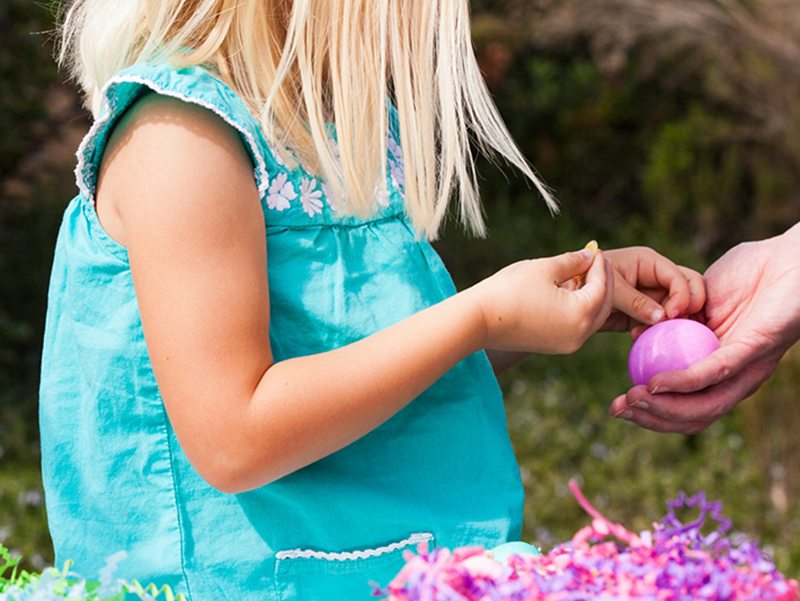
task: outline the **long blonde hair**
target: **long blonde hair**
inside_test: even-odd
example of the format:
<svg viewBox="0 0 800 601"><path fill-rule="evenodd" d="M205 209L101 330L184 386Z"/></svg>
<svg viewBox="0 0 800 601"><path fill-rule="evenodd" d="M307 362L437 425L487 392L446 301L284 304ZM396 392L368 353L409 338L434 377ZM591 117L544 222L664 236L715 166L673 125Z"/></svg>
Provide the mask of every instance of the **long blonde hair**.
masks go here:
<svg viewBox="0 0 800 601"><path fill-rule="evenodd" d="M386 180L388 102L396 104L403 155L406 209L416 229L431 239L436 238L453 192L457 191L460 222L481 236L485 231L470 140L486 155L495 151L520 169L534 184L553 211L557 204L518 149L496 109L477 66L471 42L467 0L71 0L60 14L57 60L84 89L87 107L98 116L103 85L119 70L142 61L168 61L178 66L209 65L238 93L261 124L266 137L282 154L289 147L301 163L324 178L333 195L352 213L365 217L375 208L376 188ZM334 154L325 125L335 123L339 157Z"/></svg>

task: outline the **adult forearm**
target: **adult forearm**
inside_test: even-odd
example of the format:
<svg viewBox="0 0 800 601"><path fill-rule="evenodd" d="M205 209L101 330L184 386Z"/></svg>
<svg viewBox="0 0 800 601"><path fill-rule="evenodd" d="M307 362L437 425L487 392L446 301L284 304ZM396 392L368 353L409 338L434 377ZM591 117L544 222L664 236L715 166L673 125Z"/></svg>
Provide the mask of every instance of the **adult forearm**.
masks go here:
<svg viewBox="0 0 800 601"><path fill-rule="evenodd" d="M258 487L303 467L342 448L374 429L401 409L462 359L481 348L484 327L482 313L467 293L461 293L357 342L328 352L286 360L273 364L264 374L255 390L237 429L240 444L233 444L223 488L228 492L238 492Z"/></svg>

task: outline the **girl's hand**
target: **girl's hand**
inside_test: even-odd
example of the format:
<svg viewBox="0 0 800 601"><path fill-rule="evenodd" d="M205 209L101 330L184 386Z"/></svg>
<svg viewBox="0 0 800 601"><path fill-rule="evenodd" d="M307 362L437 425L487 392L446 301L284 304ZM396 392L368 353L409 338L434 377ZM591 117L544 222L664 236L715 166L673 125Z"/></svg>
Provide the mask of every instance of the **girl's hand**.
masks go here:
<svg viewBox="0 0 800 601"><path fill-rule="evenodd" d="M611 264L604 259L603 253L595 254L589 249L547 258L521 261L510 265L464 292L472 296L482 313L485 330L483 348L502 350L560 354L573 352L609 318L614 294L614 276ZM585 284L576 290L562 284L586 272Z"/></svg>
<svg viewBox="0 0 800 601"><path fill-rule="evenodd" d="M650 248L643 246L605 251L606 258L614 267L614 291L613 311L601 330L606 331L632 331L634 338L643 330L641 324L652 325L666 318L693 315L701 311L706 299L706 292L703 277L692 269L679 266Z"/></svg>

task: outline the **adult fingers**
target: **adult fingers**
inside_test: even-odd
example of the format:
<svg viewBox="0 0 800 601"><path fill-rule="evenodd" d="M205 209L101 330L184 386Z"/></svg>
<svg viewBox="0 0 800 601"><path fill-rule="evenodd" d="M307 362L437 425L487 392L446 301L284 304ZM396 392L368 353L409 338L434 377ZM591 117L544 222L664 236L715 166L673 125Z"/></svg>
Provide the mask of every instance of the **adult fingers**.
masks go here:
<svg viewBox="0 0 800 601"><path fill-rule="evenodd" d="M705 305L706 297L706 292L705 281L702 275L698 272L690 268L682 266L678 266L680 271L684 274L687 280L689 291L689 303L687 309L683 312L690 315L698 314Z"/></svg>
<svg viewBox="0 0 800 601"><path fill-rule="evenodd" d="M642 386L634 388L614 399L609 409L609 414L614 417L628 420L648 429L653 429L663 432L680 432L686 434L697 433L731 410L740 400L752 394L759 384L744 373L733 379L707 389L700 393L683 395L677 394L664 394L652 395Z"/></svg>
<svg viewBox="0 0 800 601"><path fill-rule="evenodd" d="M688 313L691 296L688 280L682 271L671 261L665 260L654 263L655 275L656 278L666 290L669 290L667 300L664 304L664 310L669 318L671 318Z"/></svg>
<svg viewBox="0 0 800 601"><path fill-rule="evenodd" d="M679 415L665 415L652 411L653 397L644 386L638 386L615 398L609 407L608 413L611 417L632 422L644 428L658 432L692 434L700 432L713 422L713 418L700 414L691 417ZM674 406L677 395L669 395ZM662 398L668 395L657 395Z"/></svg>
<svg viewBox="0 0 800 601"><path fill-rule="evenodd" d="M672 318L687 312L690 302L690 291L687 276L674 262L655 252L644 255L640 260L640 264L637 274L636 287L654 288L659 287L668 291L668 298L664 306L667 317Z"/></svg>
<svg viewBox="0 0 800 601"><path fill-rule="evenodd" d="M625 332L630 331L632 340L635 340L649 325L643 324L636 319L619 310L614 310L606 322L601 329L602 331L615 332ZM667 292L659 288L642 288L637 291L645 295L659 305L663 305L664 299L667 298ZM623 275L623 283L627 283ZM617 274L614 275L616 280Z"/></svg>
<svg viewBox="0 0 800 601"><path fill-rule="evenodd" d="M639 409L633 408L628 408L622 415L616 416L646 429L662 433L669 433L696 434L702 431L714 422L709 421L687 422L675 422L661 418Z"/></svg>
<svg viewBox="0 0 800 601"><path fill-rule="evenodd" d="M662 320L665 316L665 309L657 302L652 298L643 292L638 290L626 281L620 273L615 271L614 289L615 295L614 307L640 323L652 325Z"/></svg>
<svg viewBox="0 0 800 601"><path fill-rule="evenodd" d="M630 330L635 322L627 315L619 311L614 310L602 326L600 331L609 332L626 332Z"/></svg>
<svg viewBox="0 0 800 601"><path fill-rule="evenodd" d="M651 396L644 385L640 385L632 388L624 394L619 395L613 399L608 409L608 416L616 418L624 418L624 412L628 409L632 401L641 398L645 399Z"/></svg>
<svg viewBox="0 0 800 601"><path fill-rule="evenodd" d="M707 322L703 313L703 307L705 303L706 295L705 286L702 278L698 281L687 273L687 279L689 284L690 294L689 314L684 317L703 323ZM662 289L651 289L645 288L639 290L663 306L668 297L668 293ZM647 329L648 325L631 322L629 328L632 341L636 341ZM681 267L681 270L685 270L700 275L690 269Z"/></svg>
<svg viewBox="0 0 800 601"><path fill-rule="evenodd" d="M675 429L680 424L689 424L699 422L710 422L716 420L730 409L736 402L733 394L738 390L732 390L730 386L709 388L701 393L683 395L679 394L662 394L654 395L649 393L644 386L633 388L613 401L609 413L614 417L620 417L624 419L630 419L631 413L627 410L631 410L636 414L645 413L652 417L675 424Z"/></svg>
<svg viewBox="0 0 800 601"><path fill-rule="evenodd" d="M707 357L693 364L685 370L663 372L656 375L647 383L648 390L653 393L675 392L686 393L698 391L728 379L736 375L747 365L757 358L757 351L742 343L732 342L725 345Z"/></svg>

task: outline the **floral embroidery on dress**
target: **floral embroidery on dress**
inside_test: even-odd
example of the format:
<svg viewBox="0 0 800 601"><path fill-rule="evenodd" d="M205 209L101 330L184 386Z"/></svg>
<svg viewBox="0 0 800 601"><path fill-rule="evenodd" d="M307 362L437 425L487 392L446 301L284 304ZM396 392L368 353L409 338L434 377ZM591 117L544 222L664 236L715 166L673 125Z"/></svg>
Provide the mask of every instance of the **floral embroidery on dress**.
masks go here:
<svg viewBox="0 0 800 601"><path fill-rule="evenodd" d="M323 203L321 199L323 192L317 188L318 181L314 178L309 177L301 180L300 200L304 211L307 215L312 216L322 212Z"/></svg>
<svg viewBox="0 0 800 601"><path fill-rule="evenodd" d="M387 207L389 206L389 192L387 186L384 184L377 187L375 192L377 200L377 204L380 206Z"/></svg>
<svg viewBox="0 0 800 601"><path fill-rule="evenodd" d="M393 137L389 137L387 144L388 149L393 160L389 161L389 170L394 184L398 191L402 191L404 184L404 165L401 145L396 142Z"/></svg>
<svg viewBox="0 0 800 601"><path fill-rule="evenodd" d="M269 188L269 194L267 198L267 207L281 211L288 209L290 205L290 201L297 197L297 193L292 185L288 180L288 176L286 172L282 172L275 177Z"/></svg>
<svg viewBox="0 0 800 601"><path fill-rule="evenodd" d="M305 174L304 170L296 171L287 167L273 178L268 190L267 203L268 208L283 212L291 206L291 202L299 197L302 210L310 217L323 213L325 204L336 213L342 212L342 204L334 198L329 187L322 179ZM390 204L390 185L401 195L404 183L404 168L401 147L391 135L386 142L389 153L387 164L388 173L386 181L376 187L375 198L378 206L387 208ZM340 158L338 142L331 136L329 142L336 159ZM299 177L299 194L292 180L293 177ZM282 161L278 160L278 164L285 165Z"/></svg>
<svg viewBox="0 0 800 601"><path fill-rule="evenodd" d="M329 207L335 212L340 212L342 207L336 200L331 192L330 188L327 184L323 182L319 182L320 187L326 200Z"/></svg>

